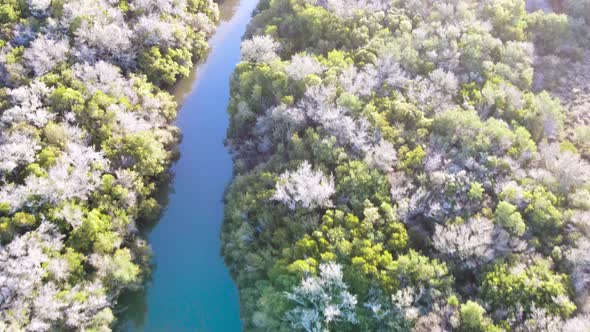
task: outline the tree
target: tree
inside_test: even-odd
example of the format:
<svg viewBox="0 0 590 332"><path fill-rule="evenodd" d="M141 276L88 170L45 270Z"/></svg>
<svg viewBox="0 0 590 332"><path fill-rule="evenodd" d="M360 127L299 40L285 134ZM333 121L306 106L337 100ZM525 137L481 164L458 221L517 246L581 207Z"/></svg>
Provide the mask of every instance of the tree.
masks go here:
<svg viewBox="0 0 590 332"><path fill-rule="evenodd" d="M286 293L288 299L294 303L295 307L287 312L285 317L290 323L292 327L297 329L301 328L309 332L318 332L326 330L330 326L337 326L338 323L342 322L354 324L358 323L355 311L357 303L357 298L347 290L348 287L343 280L343 275L341 265L331 262L329 263L320 264L320 269L319 276L308 277L302 280L298 286L294 287L291 292Z"/></svg>
<svg viewBox="0 0 590 332"><path fill-rule="evenodd" d="M193 63L205 55L207 41L218 18L217 5L208 0L145 0L123 1L101 0L2 0L0 7L0 202L0 331L49 331L60 330L109 331L115 319L111 309L123 289L140 287L149 254L133 221L155 213L159 207L154 194L179 140L178 129L172 125L177 107L172 94L155 86L165 81L172 86L180 76L187 75ZM161 56L141 61L153 46Z"/></svg>
<svg viewBox="0 0 590 332"><path fill-rule="evenodd" d="M283 104L268 110L265 115L257 119L255 131L257 135L263 139L268 138L271 142L276 144L280 143L284 143L290 139L293 135L304 127L307 121L304 111L296 107L289 107Z"/></svg>
<svg viewBox="0 0 590 332"><path fill-rule="evenodd" d="M19 166L25 165L33 162L36 153L41 147L38 141L29 136L18 133L11 133L7 135L0 135L0 171L9 173Z"/></svg>
<svg viewBox="0 0 590 332"><path fill-rule="evenodd" d="M543 187L537 187L530 195L528 206L525 209L525 214L531 229L538 236L543 237L543 244L554 244L553 240L558 240L559 236L559 231L565 224L563 213L558 207L557 197Z"/></svg>
<svg viewBox="0 0 590 332"><path fill-rule="evenodd" d="M529 263L525 262L519 262L511 264L497 263L483 276L481 288L482 293L481 299L490 305L491 310L498 312L503 312L503 316L514 316L519 308L523 309L524 317L528 318L534 308L545 309L549 313L569 317L577 307L569 298L569 281L567 275L552 270L551 263L544 259L538 259Z"/></svg>
<svg viewBox="0 0 590 332"><path fill-rule="evenodd" d="M66 60L69 50L69 43L65 40L59 40L57 41L48 39L46 35L39 35L24 52L23 57L26 61L27 66L31 68L36 76L40 76L50 71L58 64Z"/></svg>
<svg viewBox="0 0 590 332"><path fill-rule="evenodd" d="M460 310L461 326L461 330L466 332L487 331L498 331L496 332L502 331L502 329L495 327L489 318L485 316L486 312L484 308L482 308L480 304L472 301L467 301L466 303L461 305Z"/></svg>
<svg viewBox="0 0 590 332"><path fill-rule="evenodd" d="M38 17L44 16L46 15L51 3L51 0L27 0L28 6L29 4L29 10L36 16L40 16Z"/></svg>
<svg viewBox="0 0 590 332"><path fill-rule="evenodd" d="M294 80L301 80L312 74L318 74L324 70L324 66L318 62L315 58L307 54L295 54L287 65L285 69L286 73Z"/></svg>
<svg viewBox="0 0 590 332"><path fill-rule="evenodd" d="M547 13L547 11L552 11L552 8L542 8L545 13L541 12L537 12L527 16L527 32L532 35L532 37L538 50L544 54L551 54L559 51L559 48L564 46L571 36L571 32L568 16L551 13ZM550 1L530 1L531 7L535 6L534 2L544 2L546 7Z"/></svg>
<svg viewBox="0 0 590 332"><path fill-rule="evenodd" d="M483 322L485 311L480 305L472 301L468 301L467 303L462 305L460 310L462 323L462 327L467 331L479 331L483 329Z"/></svg>
<svg viewBox="0 0 590 332"><path fill-rule="evenodd" d="M167 138L171 141L173 141L171 137L167 137L167 133L161 132L163 137L159 137L154 133L147 131L138 131L140 132L130 133L118 141L113 142L112 148L108 150L109 156L123 168L129 168L137 172L143 176L155 176L161 173L164 169L169 160L170 155L166 149Z"/></svg>
<svg viewBox="0 0 590 332"><path fill-rule="evenodd" d="M548 93L544 92L534 97L531 102L530 111L525 116L524 123L527 128L536 142L540 142L544 138L551 140L557 139L562 131L563 121L563 115L561 111L561 106L558 100L550 97Z"/></svg>
<svg viewBox="0 0 590 332"><path fill-rule="evenodd" d="M189 50L185 48L172 48L163 53L158 46L153 46L139 55L139 65L156 85L163 86L170 86L180 78L188 76L192 67L191 54Z"/></svg>
<svg viewBox="0 0 590 332"><path fill-rule="evenodd" d="M152 14L148 16L141 16L134 28L134 38L138 39L142 44L148 47L156 46L173 47L181 46L176 41L174 34L176 29L180 28L179 27L169 22L164 21L157 15Z"/></svg>
<svg viewBox="0 0 590 332"><path fill-rule="evenodd" d="M390 172L394 167L397 160L397 153L393 145L389 142L382 139L378 144L373 146L367 153L365 157L365 162L369 165L373 167L377 168L385 172Z"/></svg>
<svg viewBox="0 0 590 332"><path fill-rule="evenodd" d="M401 255L394 261L389 270L388 273L395 282L398 290L409 286L424 290L422 295L431 300L435 297L443 294L447 291L452 279L449 275L448 269L445 263L436 259L432 259L419 253L411 248L408 253Z"/></svg>
<svg viewBox="0 0 590 332"><path fill-rule="evenodd" d="M90 263L97 269L97 273L101 276L110 287L118 288L129 287L129 285L136 288L140 271L138 266L132 262L131 254L128 248L123 249L117 249L113 255L108 255L92 254L90 257Z"/></svg>
<svg viewBox="0 0 590 332"><path fill-rule="evenodd" d="M290 308L277 294L297 283L296 277L314 275L318 262L338 261L351 290L365 306L356 311L358 324L317 325L326 330L357 331L455 330L459 331L556 330L570 320L577 304L588 303L586 262L581 244L590 234L586 136L583 113L588 22L582 13L526 13L525 0L449 1L420 0L392 1L274 0L260 5L246 36L270 36L263 54L270 54L266 62L246 55L232 76L230 144L236 152L236 180L227 196L228 212L223 231L224 255L240 290L245 330L294 330L283 318ZM291 170L307 159L317 171L334 172L334 186L329 209L308 208L287 196L295 210L270 203L284 170ZM323 319L317 312L308 312L307 327ZM571 1L580 12L587 8L583 1ZM556 80L546 93L540 82ZM582 322L572 321L571 325L585 327Z"/></svg>
<svg viewBox="0 0 590 332"><path fill-rule="evenodd" d="M481 217L477 217L461 223L443 226L436 224L433 239L434 247L441 252L457 259L464 265L471 268L476 267L483 263L489 262L495 258L494 246L496 245L494 236L495 231L493 223L488 219Z"/></svg>
<svg viewBox="0 0 590 332"><path fill-rule="evenodd" d="M550 172L551 176L545 179L551 181L547 184L555 188L560 193L565 194L573 191L577 188L585 186L590 178L590 165L578 155L571 151L561 151L559 144L541 144L540 149L542 166Z"/></svg>
<svg viewBox="0 0 590 332"><path fill-rule="evenodd" d="M0 328L4 325L7 329L21 330L25 328L37 331L49 331L54 326L63 326L72 329L85 329L93 326L104 328L111 324L114 317L106 315L104 311L110 304L104 293L104 289L99 282L91 283L83 282L70 288L65 282L44 281L47 276L47 272L51 272L50 276L55 277L56 265L60 265L61 257L59 253L64 246L62 241L64 236L57 231L56 227L47 222L42 222L38 229L17 237L6 247L0 246L0 270L4 271L0 282L0 301L3 309L0 315ZM68 261L68 268L72 271Z"/></svg>
<svg viewBox="0 0 590 332"><path fill-rule="evenodd" d="M79 19L80 21L73 33L75 37L75 56L82 62L94 62L100 60L107 60L111 59L124 66L130 66L133 62L132 45L131 41L132 31L125 22L121 12L104 3L97 1L98 6L87 6L73 2L71 7L67 3L63 9L65 18L71 20ZM90 16L82 18L85 14Z"/></svg>
<svg viewBox="0 0 590 332"><path fill-rule="evenodd" d="M261 36L257 35L250 39L243 41L241 47L241 57L243 61L246 61L258 63L269 63L278 58L277 52L280 45L270 36L266 35Z"/></svg>
<svg viewBox="0 0 590 332"><path fill-rule="evenodd" d="M590 22L590 2L587 0L572 0L566 2L566 9L569 15L576 17L580 17L585 18L586 22Z"/></svg>
<svg viewBox="0 0 590 332"><path fill-rule="evenodd" d="M312 209L322 207L328 207L332 205L330 198L335 192L333 176L328 177L320 171L313 171L310 162L305 161L293 172L287 171L281 175L276 185L274 194L272 199L287 205L292 211L299 205L306 209Z"/></svg>
<svg viewBox="0 0 590 332"><path fill-rule="evenodd" d="M346 18L350 18L358 11L378 11L385 10L389 8L389 4L387 1L375 0L351 1L349 0L329 0L324 2L320 1L317 1L317 4L322 6L328 10L341 17Z"/></svg>
<svg viewBox="0 0 590 332"><path fill-rule="evenodd" d="M390 193L390 187L386 177L378 170L369 168L366 164L359 160L355 160L348 163L342 163L336 169L336 191L339 195L339 201L349 205L352 209L360 214L364 209L366 200L369 200L373 205L378 206L385 202L388 202Z"/></svg>
<svg viewBox="0 0 590 332"><path fill-rule="evenodd" d="M562 327L562 331L565 332L572 332L589 330L590 328L590 316L586 315L579 314L579 315L573 317L565 321L563 326Z"/></svg>
<svg viewBox="0 0 590 332"><path fill-rule="evenodd" d="M43 127L48 122L53 119L55 115L50 113L45 106L47 97L53 89L48 87L42 82L36 80L29 86L22 86L8 91L12 107L4 111L0 119L0 124L4 127L8 127L11 123L26 122L38 127Z"/></svg>
<svg viewBox="0 0 590 332"><path fill-rule="evenodd" d="M572 282L575 288L579 302L584 304L584 311L588 310L586 303L590 297L590 293L588 291L590 283L590 259L588 256L588 250L590 250L590 241L583 239L577 242L576 248L573 248L566 253L566 256L572 267Z"/></svg>

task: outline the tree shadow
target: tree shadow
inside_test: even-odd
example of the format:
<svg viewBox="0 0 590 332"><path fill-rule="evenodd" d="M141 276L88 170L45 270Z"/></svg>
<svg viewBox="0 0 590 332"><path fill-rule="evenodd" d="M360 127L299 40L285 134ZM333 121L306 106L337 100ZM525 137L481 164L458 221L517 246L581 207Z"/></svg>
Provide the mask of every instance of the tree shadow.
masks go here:
<svg viewBox="0 0 590 332"><path fill-rule="evenodd" d="M118 319L114 327L114 331L142 331L146 321L148 311L147 294L149 286L152 281L152 272L156 267L156 262L150 259L149 270L145 275L143 283L139 289L127 290L123 291L117 299L117 302L113 310L115 315ZM137 222L139 234L142 239L147 239L149 235L157 225L166 211L170 201L170 196L174 191L174 184L175 174L171 168L161 181L157 184L159 189L154 196L161 207L161 209L157 215L149 219L141 219Z"/></svg>

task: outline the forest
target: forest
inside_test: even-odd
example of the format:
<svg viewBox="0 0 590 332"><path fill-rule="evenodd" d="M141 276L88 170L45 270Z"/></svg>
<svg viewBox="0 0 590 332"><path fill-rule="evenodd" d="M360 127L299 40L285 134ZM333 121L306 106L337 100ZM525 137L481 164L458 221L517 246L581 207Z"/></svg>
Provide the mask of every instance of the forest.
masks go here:
<svg viewBox="0 0 590 332"><path fill-rule="evenodd" d="M140 287L149 271L150 247L137 231L141 224L159 218L160 205L156 198L159 189L169 178L168 168L177 157L176 148L181 135L173 123L178 108L170 90L178 80L188 75L194 63L207 54L209 36L213 33L218 17L217 5L209 0L2 0L0 4L0 331L109 331L116 319L112 310L121 291Z"/></svg>
<svg viewBox="0 0 590 332"><path fill-rule="evenodd" d="M226 115L230 119L225 143L233 158L233 179L223 196L224 220L205 220L221 228L220 253L238 290L242 330L257 332L303 331L526 332L590 332L590 0L259 0L241 43L241 59L231 77L216 77L232 91ZM166 211L166 191L174 180L173 163L179 159L182 134L176 122L179 104L174 91L206 59L221 16L215 0L0 0L0 331L112 331L125 309L118 308L122 294L149 287L152 270L157 267L145 230L157 222ZM200 252L178 252L174 260L203 259ZM193 280L187 271L176 271L180 280ZM208 156L192 156L196 163L209 163ZM192 284L173 284L182 291ZM224 288L214 293L230 297Z"/></svg>
<svg viewBox="0 0 590 332"><path fill-rule="evenodd" d="M242 43L242 58L231 79L230 126L226 137L235 159L235 178L227 192L221 251L239 290L242 319L245 331L590 331L590 1L456 0L261 0Z"/></svg>

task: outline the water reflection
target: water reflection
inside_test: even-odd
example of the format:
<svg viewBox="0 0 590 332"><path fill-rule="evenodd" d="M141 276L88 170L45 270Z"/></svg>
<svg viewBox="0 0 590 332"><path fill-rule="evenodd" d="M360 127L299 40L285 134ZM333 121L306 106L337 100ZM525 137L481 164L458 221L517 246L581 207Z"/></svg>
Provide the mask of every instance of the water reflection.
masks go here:
<svg viewBox="0 0 590 332"><path fill-rule="evenodd" d="M142 230L147 236L154 250L154 266L152 275L145 289L125 294L120 298L116 313L119 318L118 331L240 331L240 325L237 292L219 254L219 235L223 213L222 197L225 187L231 178L232 170L231 159L223 144L228 122L226 111L229 95L229 78L239 58L239 44L257 0L226 0L220 6L220 26L211 41L212 49L208 61L194 69L189 77L179 82L175 90L176 101L183 106L176 122L183 132L184 137L180 147L181 159L174 165L169 185L163 185L161 198L169 203L159 223L147 223Z"/></svg>
<svg viewBox="0 0 590 332"><path fill-rule="evenodd" d="M174 95L175 99L179 105L182 105L187 96L192 92L194 88L194 84L197 80L199 70L200 66L195 65L192 69L188 77L183 79L178 82L174 89ZM236 11L241 0L222 0L220 1L215 1L218 3L220 15L220 24L227 24L233 18Z"/></svg>

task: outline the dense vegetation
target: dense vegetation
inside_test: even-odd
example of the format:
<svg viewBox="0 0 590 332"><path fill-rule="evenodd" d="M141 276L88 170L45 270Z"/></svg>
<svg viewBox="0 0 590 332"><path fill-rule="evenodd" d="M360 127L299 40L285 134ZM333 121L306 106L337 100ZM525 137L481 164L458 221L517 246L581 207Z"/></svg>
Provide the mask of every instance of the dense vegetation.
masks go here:
<svg viewBox="0 0 590 332"><path fill-rule="evenodd" d="M160 206L154 197L159 186L167 180L167 169L174 157L180 133L170 122L175 118L176 104L167 90L179 79L188 75L194 62L204 56L207 50L207 41L217 19L217 7L211 0L2 0L0 4L0 331L21 331L72 330L107 331L115 319L111 309L122 290L139 286L148 269L149 248L137 233L137 222L157 217Z"/></svg>
<svg viewBox="0 0 590 332"><path fill-rule="evenodd" d="M262 0L242 45L242 59L233 76L228 141L234 151L236 178L228 191L221 249L239 289L246 331L505 331L590 331L590 117L587 106L590 87L590 0L555 1L557 13L533 10L543 1L526 3L522 0L325 0Z"/></svg>

